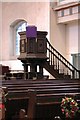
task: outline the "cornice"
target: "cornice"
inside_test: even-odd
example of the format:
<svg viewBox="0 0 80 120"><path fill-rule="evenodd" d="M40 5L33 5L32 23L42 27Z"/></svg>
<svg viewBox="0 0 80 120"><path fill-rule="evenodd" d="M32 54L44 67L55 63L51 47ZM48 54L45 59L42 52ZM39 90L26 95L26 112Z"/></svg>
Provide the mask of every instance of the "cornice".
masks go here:
<svg viewBox="0 0 80 120"><path fill-rule="evenodd" d="M66 9L71 7L78 6L80 5L80 2L71 2L63 5L59 5L54 8L52 8L56 11L63 10L61 9Z"/></svg>

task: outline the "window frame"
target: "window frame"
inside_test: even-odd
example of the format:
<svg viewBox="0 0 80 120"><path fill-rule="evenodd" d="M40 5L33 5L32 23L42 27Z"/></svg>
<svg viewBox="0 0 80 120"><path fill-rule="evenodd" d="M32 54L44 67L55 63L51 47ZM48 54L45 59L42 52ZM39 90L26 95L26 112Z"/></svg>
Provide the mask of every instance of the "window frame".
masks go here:
<svg viewBox="0 0 80 120"><path fill-rule="evenodd" d="M10 46L9 44L10 48L9 46L10 54L10 59L13 60L17 59L19 55L16 54L16 35L17 31L16 31L21 25L22 24L26 23L26 27L27 26L27 22L23 20L22 21L18 21L16 24L14 21L14 23L10 25Z"/></svg>

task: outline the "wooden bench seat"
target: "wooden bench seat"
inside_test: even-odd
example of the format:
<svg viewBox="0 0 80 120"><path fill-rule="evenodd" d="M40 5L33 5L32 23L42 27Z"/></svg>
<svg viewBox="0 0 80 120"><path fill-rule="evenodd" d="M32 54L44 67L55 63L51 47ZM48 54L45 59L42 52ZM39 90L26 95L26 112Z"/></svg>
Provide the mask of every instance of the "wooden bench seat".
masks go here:
<svg viewBox="0 0 80 120"><path fill-rule="evenodd" d="M13 99L7 98L6 105L5 104L6 108L6 119L9 120L7 119L16 120L21 120L22 119L21 115L22 117L21 113L19 116L19 113L21 109L25 109L26 110L26 114L25 119L22 120L33 120L35 116L33 115L35 115L35 111L36 97L36 92L33 90L28 90L28 92L26 94L26 98L20 96L19 98L18 94L14 99L12 98Z"/></svg>
<svg viewBox="0 0 80 120"><path fill-rule="evenodd" d="M49 117L52 120L52 116L53 117L57 115L61 115L62 116L61 110L60 106L62 98L66 96L71 96L75 99L80 103L80 84L79 80L73 81L72 83L71 79L68 83L68 80L60 82L60 79L58 83L58 80L37 80L39 81L33 80L16 80L18 81L14 80L10 81L8 80L4 81L3 79L2 85L8 87L7 103L6 101L6 103L8 112L10 112L11 106L14 111L11 114L12 116L17 113L14 113L17 111L18 116L19 114L20 109L25 109L27 114L28 108L28 103L29 99L28 92L30 90L32 90L36 92L36 106L34 110L36 114L33 116L36 116L35 120L49 120ZM6 112L7 116L11 115L10 114ZM54 109L56 108L57 110ZM79 120L80 120L80 119L76 119ZM51 114L50 112L51 110Z"/></svg>
<svg viewBox="0 0 80 120"><path fill-rule="evenodd" d="M80 84L79 83L77 84L78 83L74 84L47 84L45 83L41 84L37 84L33 83L35 84L31 83L33 84L18 84L20 85L14 84L8 85L8 84L4 86L8 87L9 92L10 91L21 90L33 89L37 90L35 89L40 90L41 88L41 90L45 89L56 90L60 90L58 91L62 90L66 90L64 89L69 90L71 89L72 91L73 89L78 91L80 88Z"/></svg>
<svg viewBox="0 0 80 120"><path fill-rule="evenodd" d="M53 106L57 105L59 107L61 103L62 98L65 97L65 93L59 93L55 94L36 94L36 105L37 109L42 108L43 110L46 106L50 107L48 106ZM19 100L19 105L21 100L21 103L23 100L26 106L24 108L24 104L22 105L25 110L26 108L27 105L26 105L28 101L26 101L30 98L29 97L27 93L24 95L24 93L21 97L21 94L17 93L17 96L11 97L13 98L8 98L8 103L9 103L15 103L16 106L14 106L14 104L13 105L13 108L18 106L17 105L16 102L17 104ZM72 96L77 99L77 97L79 101L80 98L80 93L69 93L67 94L66 92L66 96ZM35 110L37 113L36 109ZM19 113L19 110L18 111Z"/></svg>
<svg viewBox="0 0 80 120"><path fill-rule="evenodd" d="M34 83L38 84L39 83L43 84L44 83L50 83L54 84L52 83L57 84L55 83L60 84L61 84L64 83L62 84L67 83L65 84L69 83L67 84L72 83L78 83L79 85L79 80L75 79L77 80L72 79L74 80L67 80L69 79L65 80L52 79L42 80L44 79L38 80L31 80L33 79L26 80L22 79L24 80L18 80L14 79L16 80L5 80L1 81L3 85L4 84L13 84L11 83L16 84L23 83L21 84L29 83L27 84L32 83L30 84Z"/></svg>
<svg viewBox="0 0 80 120"><path fill-rule="evenodd" d="M80 86L79 82L76 83L61 83L60 85L59 83L47 83L45 82L46 83L42 82L42 83L36 83L32 81L32 83L30 82L30 83L27 83L28 82L24 83L24 80L23 83L17 83L16 81L15 84L11 83L9 84L9 82L8 83L5 83L6 84L2 83L2 86L5 86L8 87L8 89L12 89L13 90L13 89L16 89L16 88L19 89L20 88L20 89L27 89L27 86L28 88L33 88L33 89L36 89L36 88L42 88L43 89L43 88L49 88L50 90L51 88L65 88L66 87L66 88L72 88L73 87L73 88L79 88ZM42 84L43 83L43 84Z"/></svg>
<svg viewBox="0 0 80 120"><path fill-rule="evenodd" d="M75 96L73 97L77 99L77 97L79 101L80 97L80 93L66 93L66 95L63 91L63 93L55 93L51 94L53 93L49 94L51 93L43 94L36 94L37 99L39 103L42 103L44 100L44 102L48 102L53 101L51 102L57 101L55 102L60 102L63 97L66 96ZM24 91L22 94L18 94L20 93L15 94L15 97L14 94L11 94L10 97L8 95L7 99L10 100L16 100L23 99L27 99L30 97L27 96L27 92L25 95Z"/></svg>
<svg viewBox="0 0 80 120"><path fill-rule="evenodd" d="M28 87L26 86L31 87L31 86L36 87L36 86L38 87L42 87L46 86L44 87L48 86L47 87L49 86L60 87L58 88L63 87L65 86L66 88L66 86L69 87L72 87L70 86L76 87L80 86L79 83L74 83L76 84L72 83L74 84L55 84L47 83L49 84L46 83L42 84L38 83L38 84L33 83L31 84L2 84L2 85L10 88L11 87Z"/></svg>

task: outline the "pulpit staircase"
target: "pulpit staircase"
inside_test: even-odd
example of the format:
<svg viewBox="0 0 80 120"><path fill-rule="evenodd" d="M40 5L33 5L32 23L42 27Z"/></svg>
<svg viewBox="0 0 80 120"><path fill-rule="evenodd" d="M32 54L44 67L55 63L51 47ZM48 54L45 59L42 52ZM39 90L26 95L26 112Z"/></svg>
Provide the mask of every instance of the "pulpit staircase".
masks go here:
<svg viewBox="0 0 80 120"><path fill-rule="evenodd" d="M46 38L47 42L47 56L48 58L44 65L44 68L53 76L57 79L61 79L59 78L64 79L80 79L80 71L75 68L71 63L66 60L67 59L63 57L50 43Z"/></svg>

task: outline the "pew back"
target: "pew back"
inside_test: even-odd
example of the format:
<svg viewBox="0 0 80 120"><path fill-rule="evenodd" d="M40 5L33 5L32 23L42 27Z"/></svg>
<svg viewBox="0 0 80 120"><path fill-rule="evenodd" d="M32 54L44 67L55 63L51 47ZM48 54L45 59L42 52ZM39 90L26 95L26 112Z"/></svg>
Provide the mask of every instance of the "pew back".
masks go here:
<svg viewBox="0 0 80 120"><path fill-rule="evenodd" d="M14 111L15 111L19 112L17 114L19 113L20 109L24 109L26 110L26 114L28 114L30 116L29 114L28 111L28 110L32 113L30 113L31 115L33 112L33 116L37 116L35 118L35 120L42 119L40 120L45 120L49 118L54 118L54 116L59 115L60 115L62 119L64 119L63 115L62 115L60 106L62 98L66 95L74 97L74 99L78 100L79 102L80 98L80 84L78 80L74 81L62 81L62 82L58 80L40 80L36 81L30 80L22 80L24 81L20 80L18 81L14 80L16 81L3 81L3 85L7 87L8 87L7 106L8 111L10 112L10 106L13 105L14 107L14 103L15 101L17 108L13 107ZM36 92L36 96L34 100L32 99L29 105L29 97L27 96L29 89L31 89L35 91ZM33 101L36 101L36 107L35 106L33 107L31 104L32 100ZM26 108L30 108L30 109L26 109ZM9 113L8 116L10 116ZM32 102L34 103L35 103L35 102ZM33 110L34 109L34 112Z"/></svg>

